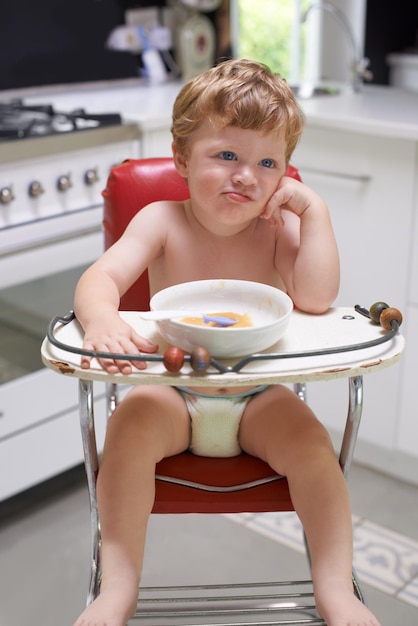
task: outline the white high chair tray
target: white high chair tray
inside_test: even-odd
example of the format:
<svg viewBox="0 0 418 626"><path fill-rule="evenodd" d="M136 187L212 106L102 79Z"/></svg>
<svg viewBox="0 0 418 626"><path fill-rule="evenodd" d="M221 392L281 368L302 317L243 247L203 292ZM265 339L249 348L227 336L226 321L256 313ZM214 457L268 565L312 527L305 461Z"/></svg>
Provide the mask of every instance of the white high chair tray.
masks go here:
<svg viewBox="0 0 418 626"><path fill-rule="evenodd" d="M43 363L49 368L62 374L80 379L132 384L195 385L213 387L237 385L305 382L362 375L391 365L399 361L404 345L404 337L398 332L392 339L380 344L358 350L315 356L297 356L289 358L254 361L247 364L238 372L220 373L211 366L205 374L196 374L186 361L179 373L169 373L161 362L148 362L146 370L134 370L130 375L117 374L111 375L103 370L96 359L92 359L91 367L87 370L80 368L81 356L56 347L45 338L41 351ZM359 313L352 307L336 307L321 315L310 315L296 311L292 313L288 329L282 339L263 353L291 353L360 344L379 338L388 332ZM121 316L141 335L159 345L159 353L163 354L168 345L159 334L155 322L141 320L136 312L121 312ZM65 325L56 324L54 337L64 344L81 348L83 332L76 319ZM242 359L221 360L225 365L233 365Z"/></svg>

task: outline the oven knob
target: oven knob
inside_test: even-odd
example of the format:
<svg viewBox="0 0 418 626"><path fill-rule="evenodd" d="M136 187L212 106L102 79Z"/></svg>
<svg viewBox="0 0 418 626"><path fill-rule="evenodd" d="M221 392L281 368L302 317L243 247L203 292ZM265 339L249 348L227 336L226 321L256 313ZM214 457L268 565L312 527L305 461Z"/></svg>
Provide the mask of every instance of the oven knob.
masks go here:
<svg viewBox="0 0 418 626"><path fill-rule="evenodd" d="M30 183L28 191L30 197L32 198L36 198L43 194L44 190L41 183L37 180L35 180Z"/></svg>
<svg viewBox="0 0 418 626"><path fill-rule="evenodd" d="M72 187L72 182L70 173L66 175L61 175L57 180L57 187L60 192L65 192L70 188Z"/></svg>
<svg viewBox="0 0 418 626"><path fill-rule="evenodd" d="M86 185L90 186L94 184L100 180L99 177L97 168L93 168L86 170L86 171L84 175L84 181Z"/></svg>
<svg viewBox="0 0 418 626"><path fill-rule="evenodd" d="M0 189L0 204L7 205L11 203L15 198L11 184L9 187L4 187Z"/></svg>

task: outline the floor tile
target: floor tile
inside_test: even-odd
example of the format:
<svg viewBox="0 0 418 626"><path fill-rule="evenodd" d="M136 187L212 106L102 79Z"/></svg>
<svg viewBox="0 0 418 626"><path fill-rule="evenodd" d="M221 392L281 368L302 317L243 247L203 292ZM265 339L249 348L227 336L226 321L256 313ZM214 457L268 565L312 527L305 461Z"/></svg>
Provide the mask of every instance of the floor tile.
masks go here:
<svg viewBox="0 0 418 626"><path fill-rule="evenodd" d="M365 520L364 522L356 526L354 534L355 566L360 579L381 590L394 595L400 593L408 583L418 576L418 542L412 540L369 521ZM409 596L414 599L414 603L418 603L418 594L413 594L411 587Z"/></svg>
<svg viewBox="0 0 418 626"><path fill-rule="evenodd" d="M414 606L418 607L418 576L412 580L408 585L406 585L404 589L397 594L398 599L402 600ZM418 621L418 616L417 619Z"/></svg>
<svg viewBox="0 0 418 626"><path fill-rule="evenodd" d="M231 519L239 523L243 523L246 527L262 535L279 542L301 553L305 552L302 527L295 513L291 512L283 513L270 513L256 514L248 517L236 515L226 515Z"/></svg>

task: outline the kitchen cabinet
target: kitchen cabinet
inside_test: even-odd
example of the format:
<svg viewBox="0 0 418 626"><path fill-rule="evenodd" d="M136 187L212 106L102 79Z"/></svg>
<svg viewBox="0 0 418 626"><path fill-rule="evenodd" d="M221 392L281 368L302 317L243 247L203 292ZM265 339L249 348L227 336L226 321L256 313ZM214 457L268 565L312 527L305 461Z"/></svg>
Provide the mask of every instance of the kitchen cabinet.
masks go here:
<svg viewBox="0 0 418 626"><path fill-rule="evenodd" d="M8 382L2 394L2 414L0 424L1 453L0 458L0 501L41 482L82 462L83 456L79 424L77 386L74 380L63 377L59 377L49 370L41 370L26 377L26 394L16 392L23 380ZM106 405L104 394L104 384L97 386L96 392L98 413L105 415ZM98 442L103 440L105 419L98 421ZM52 393L41 397L38 390L41 385L48 385ZM17 415L19 419L12 419ZM61 410L64 405L66 410Z"/></svg>
<svg viewBox="0 0 418 626"><path fill-rule="evenodd" d="M172 152L171 148L172 138L171 133L166 124L165 127L148 130L143 131L141 138L141 158L164 157L172 157Z"/></svg>
<svg viewBox="0 0 418 626"><path fill-rule="evenodd" d="M408 456L410 468L416 472L415 460L418 454L418 431L417 408L417 399L415 388L417 378L416 374L417 370L416 361L418 350L418 146L415 162L415 190L413 203L414 207L414 218L411 224L411 268L408 274L408 295L405 319L405 328L408 341L407 349L402 365L401 391L399 412L400 416L399 426L397 433L397 444Z"/></svg>
<svg viewBox="0 0 418 626"><path fill-rule="evenodd" d="M335 304L354 305L358 303L368 307L376 300L384 300L403 311L405 320L402 329L407 341L406 353L398 365L365 379L364 414L355 458L379 469L416 482L418 474L418 423L414 417L417 409L414 405L412 372L416 369L411 362L418 348L418 334L413 319L417 320L418 302L418 285L417 252L413 246L418 239L418 230L413 228L418 206L415 194L418 181L416 165L417 141L408 139L353 132L349 129L326 128L308 121L307 127L293 158L305 182L315 188L325 199L329 207L340 251L341 265L341 289ZM339 381L309 386L308 399L317 414L336 437L342 436L336 426L341 408L341 394L345 394L344 385ZM415 255L414 270L411 275L411 255Z"/></svg>
<svg viewBox="0 0 418 626"><path fill-rule="evenodd" d="M414 205L414 221L411 230L412 243L411 247L412 251L411 271L408 278L409 282L409 287L410 303L418 307L418 184L415 187L415 194L413 203ZM418 147L417 145L416 166L416 171L415 178L418 183Z"/></svg>
<svg viewBox="0 0 418 626"><path fill-rule="evenodd" d="M415 473L415 482L418 482L418 476L416 464L416 460L418 452L418 431L417 408L417 396L416 392L417 376L418 332L418 302L409 304L406 310L405 321L407 328L405 334L407 338L407 348L404 355L401 369L400 392L399 415L399 423L396 433L395 444L405 455L405 461L410 467L411 474Z"/></svg>
<svg viewBox="0 0 418 626"><path fill-rule="evenodd" d="M0 187L10 202L1 204L0 217L0 501L35 485L82 462L83 452L78 423L78 406L77 387L72 380L60 379L41 367L40 346L51 316L68 313L72 305L74 287L82 271L103 252L102 221L103 217L101 192L111 166L126 158L138 158L139 131L136 124L106 124L108 119L104 118L105 125L71 133L68 125L63 133L17 138L2 142L0 149ZM59 107L61 124L66 110L74 110ZM103 399L103 419L99 421L104 427L106 416ZM48 119L44 119L44 130L49 131ZM30 194L32 188L40 193Z"/></svg>
<svg viewBox="0 0 418 626"><path fill-rule="evenodd" d="M358 301L367 306L376 300L387 299L394 306L405 307L408 276L410 230L412 221L413 205L415 142L401 139L368 136L341 130L322 129L308 126L296 151L293 160L301 172L303 179L323 196L329 207L340 250L341 260L341 287L337 303L354 304Z"/></svg>

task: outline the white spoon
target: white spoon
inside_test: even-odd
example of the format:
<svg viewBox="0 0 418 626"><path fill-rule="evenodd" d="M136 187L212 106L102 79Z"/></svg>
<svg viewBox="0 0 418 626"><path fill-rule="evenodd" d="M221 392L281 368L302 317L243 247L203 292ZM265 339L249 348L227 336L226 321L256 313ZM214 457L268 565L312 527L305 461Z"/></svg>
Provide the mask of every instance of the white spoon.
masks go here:
<svg viewBox="0 0 418 626"><path fill-rule="evenodd" d="M227 317L223 316L198 313L194 311L182 310L164 310L162 311L150 311L138 312L139 317L146 320L151 320L158 321L181 317L201 317L206 325L211 322L215 322L219 326L225 327L234 325L238 321Z"/></svg>

